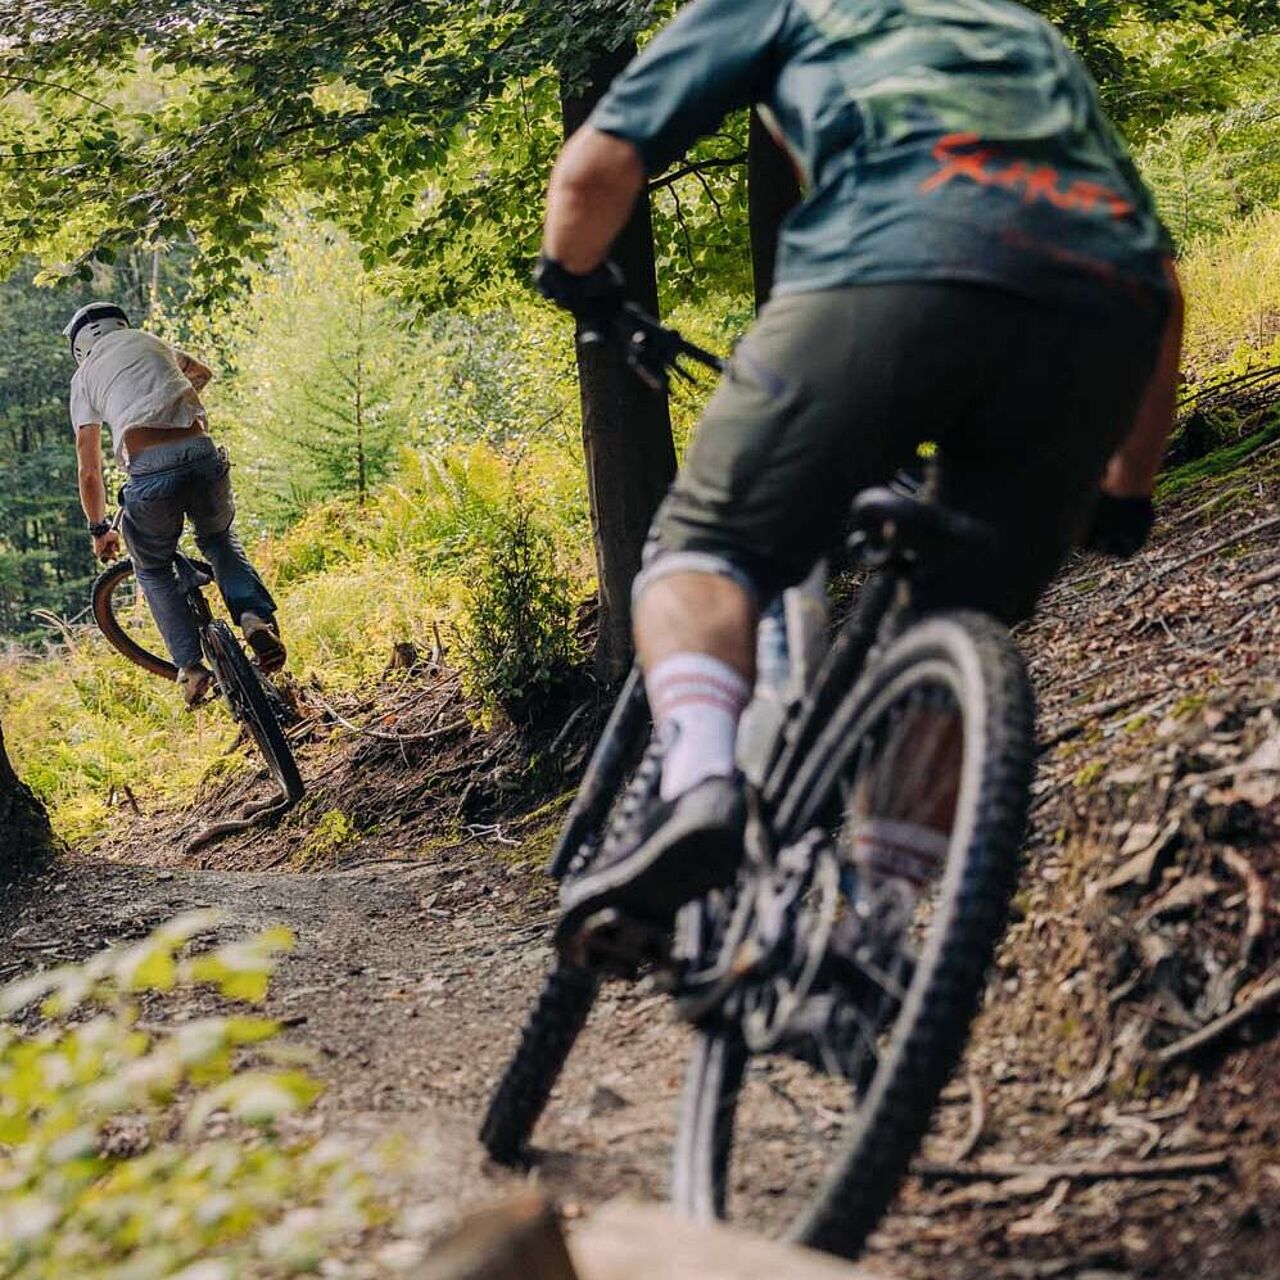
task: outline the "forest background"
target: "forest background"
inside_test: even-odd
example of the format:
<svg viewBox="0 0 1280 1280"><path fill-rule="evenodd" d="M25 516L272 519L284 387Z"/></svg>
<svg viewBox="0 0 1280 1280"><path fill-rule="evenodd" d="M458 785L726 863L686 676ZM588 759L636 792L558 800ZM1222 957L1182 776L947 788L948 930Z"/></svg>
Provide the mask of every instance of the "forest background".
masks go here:
<svg viewBox="0 0 1280 1280"><path fill-rule="evenodd" d="M214 434L232 450L242 531L271 580L300 679L350 689L377 678L394 643L445 640L487 714L520 714L586 656L581 602L630 555L641 518L610 528L607 485L645 471L651 492L687 439L706 388L676 392L668 410L636 385L626 393L644 455L601 456L600 403L615 371L576 363L570 326L530 292L546 176L568 123L673 5L604 0L570 3L263 3L250 8L5 0L0 9L0 396L0 716L16 764L72 840L102 831L117 784L163 802L226 763L226 725L202 716L194 730L169 690L121 663L83 624L93 566L78 504L65 390L72 366L58 331L77 304L108 297L217 369L207 398ZM1280 364L1280 21L1275 4L1044 0L1097 75L1107 107L1129 139L1179 245L1192 305L1187 393ZM640 294L699 342L725 349L754 313L748 162L753 132L745 112L652 185L649 218L633 228L628 265ZM1239 440L1239 425L1221 416L1195 420L1174 449L1180 467ZM596 634L609 631L609 592Z"/></svg>

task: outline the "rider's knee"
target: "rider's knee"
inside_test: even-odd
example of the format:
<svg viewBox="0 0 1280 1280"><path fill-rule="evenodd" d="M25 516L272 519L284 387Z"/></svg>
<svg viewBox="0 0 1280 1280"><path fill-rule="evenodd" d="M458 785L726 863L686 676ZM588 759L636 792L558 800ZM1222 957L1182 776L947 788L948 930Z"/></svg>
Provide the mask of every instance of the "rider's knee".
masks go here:
<svg viewBox="0 0 1280 1280"><path fill-rule="evenodd" d="M665 550L659 546L652 546L646 553L645 562L633 585L632 594L633 609L638 607L644 595L660 582L679 575L699 574L730 582L738 587L748 596L753 607L758 611L762 602L762 591L757 579L746 569L720 554L710 552Z"/></svg>

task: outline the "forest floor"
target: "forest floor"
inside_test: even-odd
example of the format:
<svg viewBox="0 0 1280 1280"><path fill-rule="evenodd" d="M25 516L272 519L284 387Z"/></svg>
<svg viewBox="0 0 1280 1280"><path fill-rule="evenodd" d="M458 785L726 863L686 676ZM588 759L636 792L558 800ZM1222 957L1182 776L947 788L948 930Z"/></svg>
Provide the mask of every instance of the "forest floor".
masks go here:
<svg viewBox="0 0 1280 1280"><path fill-rule="evenodd" d="M1038 620L1019 634L1041 694L1042 761L1022 889L965 1065L946 1095L920 1166L873 1240L867 1262L903 1280L1125 1280L1280 1280L1280 1061L1268 1041L1280 1027L1277 821L1280 817L1280 452L1270 446L1168 501L1154 546L1128 566L1077 559L1051 591ZM347 1133L403 1132L431 1157L414 1191L441 1221L516 1180L486 1165L473 1135L547 964L554 895L539 868L600 709L592 701L566 711L567 729L531 748L510 731L476 731L465 718L455 677L437 661L389 677L380 690L336 710L364 731L344 727L311 691L299 691L312 716L298 733L309 800L280 824L190 848L203 824L230 817L265 784L243 773L214 784L183 814L130 812L101 848L66 859L12 900L0 952L0 976L80 957L197 905L223 907L233 929L287 922L299 939L276 979L268 1008L288 1020L290 1037L314 1050L327 1088L317 1123ZM573 1216L615 1195L664 1196L686 1034L649 989L608 987L539 1130L536 1176Z"/></svg>

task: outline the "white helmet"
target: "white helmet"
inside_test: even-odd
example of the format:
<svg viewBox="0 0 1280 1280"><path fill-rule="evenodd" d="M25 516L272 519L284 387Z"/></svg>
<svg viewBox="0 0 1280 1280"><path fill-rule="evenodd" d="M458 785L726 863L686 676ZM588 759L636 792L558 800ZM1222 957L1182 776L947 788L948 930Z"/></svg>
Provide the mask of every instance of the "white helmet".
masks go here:
<svg viewBox="0 0 1280 1280"><path fill-rule="evenodd" d="M94 303L81 308L74 314L62 334L70 340L71 351L78 365L83 363L98 340L109 332L130 327L128 319L122 308L113 303Z"/></svg>

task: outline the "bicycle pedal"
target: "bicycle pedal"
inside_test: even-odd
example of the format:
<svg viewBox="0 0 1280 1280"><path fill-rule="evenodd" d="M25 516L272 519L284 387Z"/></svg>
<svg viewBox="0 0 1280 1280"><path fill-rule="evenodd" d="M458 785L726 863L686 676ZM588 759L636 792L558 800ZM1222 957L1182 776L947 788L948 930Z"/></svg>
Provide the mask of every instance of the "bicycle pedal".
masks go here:
<svg viewBox="0 0 1280 1280"><path fill-rule="evenodd" d="M665 929L627 915L615 908L609 908L591 915L576 934L563 942L561 949L568 959L596 971L629 979L636 977L640 968L647 964L662 964L669 952L669 936Z"/></svg>

